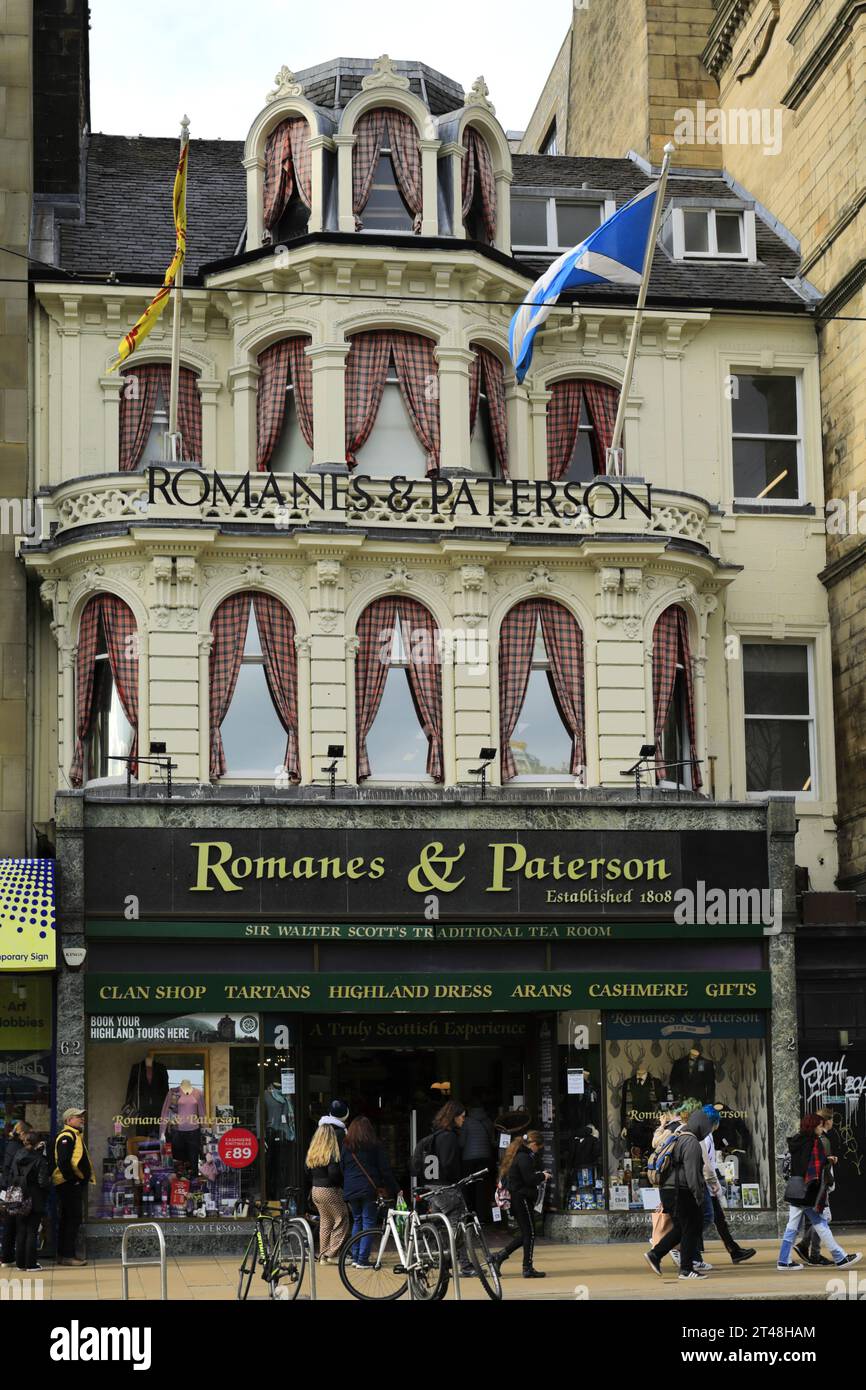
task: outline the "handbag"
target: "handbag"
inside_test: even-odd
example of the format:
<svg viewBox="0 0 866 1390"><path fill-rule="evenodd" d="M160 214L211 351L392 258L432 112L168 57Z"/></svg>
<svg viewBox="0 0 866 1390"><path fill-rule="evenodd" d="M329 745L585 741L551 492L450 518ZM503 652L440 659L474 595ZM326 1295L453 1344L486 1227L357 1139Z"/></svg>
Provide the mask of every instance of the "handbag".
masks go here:
<svg viewBox="0 0 866 1390"><path fill-rule="evenodd" d="M795 1175L788 1178L783 1195L783 1200L790 1205L804 1207L813 1205L813 1197L816 1184L811 1182L807 1187L804 1177Z"/></svg>
<svg viewBox="0 0 866 1390"><path fill-rule="evenodd" d="M26 1196L24 1189L16 1185L10 1185L7 1189L0 1204L0 1209L3 1215L10 1217L29 1216L32 1210L32 1200Z"/></svg>
<svg viewBox="0 0 866 1390"><path fill-rule="evenodd" d="M359 1157L357 1153L352 1152L352 1157L370 1185L376 1191L377 1197L380 1201L387 1200L389 1194L386 1188L378 1185L373 1181Z"/></svg>

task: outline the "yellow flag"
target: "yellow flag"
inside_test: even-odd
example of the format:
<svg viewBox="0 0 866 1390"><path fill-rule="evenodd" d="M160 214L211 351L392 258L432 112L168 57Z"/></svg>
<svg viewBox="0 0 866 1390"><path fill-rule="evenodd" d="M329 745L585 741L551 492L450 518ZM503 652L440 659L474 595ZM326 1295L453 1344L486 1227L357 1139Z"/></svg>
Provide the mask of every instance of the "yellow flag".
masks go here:
<svg viewBox="0 0 866 1390"><path fill-rule="evenodd" d="M180 154L173 189L173 211L176 239L175 253L165 275L163 285L133 327L118 344L118 355L109 368L109 372L116 370L134 351L137 346L149 333L165 307L186 255L187 228L186 194L187 178L188 142L184 141Z"/></svg>

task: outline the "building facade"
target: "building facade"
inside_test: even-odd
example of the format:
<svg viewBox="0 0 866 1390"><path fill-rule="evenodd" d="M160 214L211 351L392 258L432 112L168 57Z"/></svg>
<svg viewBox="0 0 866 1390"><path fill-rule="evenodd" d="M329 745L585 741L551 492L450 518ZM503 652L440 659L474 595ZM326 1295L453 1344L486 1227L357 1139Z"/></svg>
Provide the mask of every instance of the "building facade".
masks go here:
<svg viewBox="0 0 866 1390"><path fill-rule="evenodd" d="M817 344L811 307L795 287L799 258L748 194L704 175L672 182L626 422L626 477L604 477L631 319L627 293L596 288L551 314L524 385L516 383L506 353L509 318L542 268L651 180L640 160L512 155L482 78L467 91L432 68L382 57L282 72L244 143L192 141L180 380L181 462L164 462L170 326L165 318L119 374L108 371L117 341L148 300L172 252L168 200L176 142L96 136L85 143L86 217L57 229L57 270L33 276L33 490L41 500L42 532L19 547L40 611L33 693L34 793L39 818L56 818L64 943L87 948L85 970L60 973L57 1107L86 1100L101 1184L91 1203L88 1240L112 1249L129 1214L157 1212L178 1247L238 1243L248 1198L298 1180L311 1125L335 1091L380 1124L406 1181L409 1146L447 1092L490 1113L525 1103L545 1130L554 1177L549 1226L571 1240L643 1234L647 1126L658 1108L697 1092L726 1106L735 1212L744 1230L775 1230L779 1189L774 1146L795 1112L794 867L828 890L836 876L833 719ZM231 1123L253 1130L260 1151L248 1171L225 1169L216 1142ZM779 906L764 916L704 909L711 888ZM716 247L696 264L688 245L699 218ZM635 786L635 764L651 745L659 766ZM693 896L678 921L678 890Z"/></svg>

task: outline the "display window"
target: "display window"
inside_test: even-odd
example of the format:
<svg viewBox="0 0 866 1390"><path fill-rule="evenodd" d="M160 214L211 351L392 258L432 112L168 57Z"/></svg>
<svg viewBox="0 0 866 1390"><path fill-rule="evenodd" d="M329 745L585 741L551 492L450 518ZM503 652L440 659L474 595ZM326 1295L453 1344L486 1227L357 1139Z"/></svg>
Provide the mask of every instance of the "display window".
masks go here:
<svg viewBox="0 0 866 1390"><path fill-rule="evenodd" d="M52 1002L51 979L32 975L0 975L0 1032L3 1049L0 1053L0 1117L4 1139L18 1121L25 1121L42 1134L51 1130L52 1026Z"/></svg>
<svg viewBox="0 0 866 1390"><path fill-rule="evenodd" d="M717 1172L728 1207L735 1209L762 1208L770 1206L770 1185L765 1014L753 1013L651 1014L610 1013L604 1020L608 1194L609 1210L651 1210L659 1198L646 1175L654 1134L663 1116L673 1113L686 1101L715 1107L721 1120L714 1136Z"/></svg>
<svg viewBox="0 0 866 1390"><path fill-rule="evenodd" d="M599 1011L570 1011L557 1014L557 1055L559 1098L559 1204L561 1210L569 1212L605 1210L605 1178L603 1156L602 1019Z"/></svg>
<svg viewBox="0 0 866 1390"><path fill-rule="evenodd" d="M87 1140L97 1180L88 1215L92 1220L246 1218L259 1197L278 1197L294 1177L294 1065L291 1026L273 1017L266 1022L267 1038L262 1038L258 1014L172 1016L93 1016L89 1019ZM246 1131L255 1142L239 1145L219 1142L235 1130Z"/></svg>

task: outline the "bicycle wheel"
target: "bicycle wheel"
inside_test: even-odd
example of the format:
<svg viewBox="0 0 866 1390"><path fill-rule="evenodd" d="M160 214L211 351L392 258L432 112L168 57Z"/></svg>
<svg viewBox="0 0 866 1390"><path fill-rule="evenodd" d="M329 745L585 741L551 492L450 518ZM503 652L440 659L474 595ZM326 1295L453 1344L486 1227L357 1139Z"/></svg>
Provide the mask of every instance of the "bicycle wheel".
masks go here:
<svg viewBox="0 0 866 1390"><path fill-rule="evenodd" d="M492 1261L490 1251L482 1228L476 1221L466 1223L465 1229L466 1244L468 1257L486 1292L491 1299L497 1301L502 1300L502 1286L498 1268Z"/></svg>
<svg viewBox="0 0 866 1390"><path fill-rule="evenodd" d="M420 1301L432 1301L438 1298L441 1286L448 1276L447 1262L442 1236L436 1224L419 1222L414 1237L410 1237L410 1255L413 1265L408 1276L414 1298ZM416 1254L419 1264L414 1265Z"/></svg>
<svg viewBox="0 0 866 1390"><path fill-rule="evenodd" d="M340 1278L345 1288L356 1298L363 1301L389 1301L399 1298L407 1289L408 1281L400 1265L399 1255L391 1241L389 1229L380 1227L357 1233L347 1241L340 1252L339 1263ZM361 1243L373 1240L366 1262L358 1267L358 1257L361 1251Z"/></svg>
<svg viewBox="0 0 866 1390"><path fill-rule="evenodd" d="M253 1232L243 1257L239 1272L237 1298L240 1302L246 1300L255 1270L258 1256L257 1233Z"/></svg>
<svg viewBox="0 0 866 1390"><path fill-rule="evenodd" d="M306 1245L297 1229L290 1227L277 1235L275 1248L271 1256L268 1279L271 1297L287 1301L293 1301L297 1298L303 1281L306 1261Z"/></svg>

